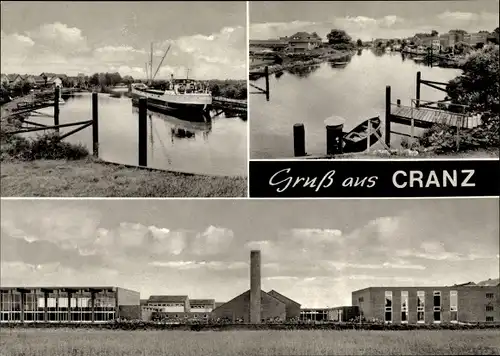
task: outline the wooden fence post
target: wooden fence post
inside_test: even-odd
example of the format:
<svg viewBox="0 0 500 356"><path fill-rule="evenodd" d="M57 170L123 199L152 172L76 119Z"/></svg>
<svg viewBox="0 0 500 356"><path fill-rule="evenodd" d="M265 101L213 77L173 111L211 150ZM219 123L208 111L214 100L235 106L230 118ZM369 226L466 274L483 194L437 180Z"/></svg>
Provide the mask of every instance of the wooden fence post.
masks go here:
<svg viewBox="0 0 500 356"><path fill-rule="evenodd" d="M385 111L385 143L388 148L390 148L391 132L391 87L386 85Z"/></svg>
<svg viewBox="0 0 500 356"><path fill-rule="evenodd" d="M417 72L416 87L416 108L419 108L420 104L420 97L421 79L421 72L419 71Z"/></svg>
<svg viewBox="0 0 500 356"><path fill-rule="evenodd" d="M264 70L265 76L266 92L265 91L266 96L266 100L269 101L270 94L269 83L269 70L268 66L265 66Z"/></svg>
<svg viewBox="0 0 500 356"><path fill-rule="evenodd" d="M305 144L305 129L304 124L300 123L298 123L293 126L294 154L294 156L297 157L304 156L306 155Z"/></svg>
<svg viewBox="0 0 500 356"><path fill-rule="evenodd" d="M138 151L139 160L138 165L146 167L147 165L147 98L139 98L139 109L138 132L138 145L139 153Z"/></svg>
<svg viewBox="0 0 500 356"><path fill-rule="evenodd" d="M54 93L54 126L57 126L59 125L59 103L60 89L57 87L56 86ZM57 127L55 129L56 133L59 133L59 128Z"/></svg>
<svg viewBox="0 0 500 356"><path fill-rule="evenodd" d="M94 92L92 94L92 130L93 150L93 154L95 157L99 157L99 140L98 113L98 93Z"/></svg>

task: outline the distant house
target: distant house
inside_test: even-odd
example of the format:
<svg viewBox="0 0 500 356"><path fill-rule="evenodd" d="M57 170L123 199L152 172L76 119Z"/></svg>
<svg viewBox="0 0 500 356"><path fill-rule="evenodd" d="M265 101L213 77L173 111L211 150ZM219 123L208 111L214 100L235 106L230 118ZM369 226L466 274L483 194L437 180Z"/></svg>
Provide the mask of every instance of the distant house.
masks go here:
<svg viewBox="0 0 500 356"><path fill-rule="evenodd" d="M288 49L293 52L302 52L311 50L319 47L322 43L321 38L316 34L310 34L306 32L298 32L293 35L289 37L282 38L282 40L287 40L289 44Z"/></svg>
<svg viewBox="0 0 500 356"><path fill-rule="evenodd" d="M488 32L480 32L476 33L464 34L464 39L463 37L464 42L468 43L469 45L474 46L480 43L486 44L489 34Z"/></svg>
<svg viewBox="0 0 500 356"><path fill-rule="evenodd" d="M34 85L38 87L41 87L45 85L45 79L41 76L33 76L34 81Z"/></svg>
<svg viewBox="0 0 500 356"><path fill-rule="evenodd" d="M62 86L62 81L60 77L55 76L47 79L47 85L53 86L53 87L57 88L61 88Z"/></svg>
<svg viewBox="0 0 500 356"><path fill-rule="evenodd" d="M439 37L439 38L441 49L453 48L455 45L455 35L451 33L447 33L445 34L441 34Z"/></svg>
<svg viewBox="0 0 500 356"><path fill-rule="evenodd" d="M277 39L270 39L266 40L250 40L249 42L249 46L251 51L256 51L264 49L281 50L285 49L289 44L287 40Z"/></svg>
<svg viewBox="0 0 500 356"><path fill-rule="evenodd" d="M0 83L3 85L8 85L9 83L9 79L7 75L5 74L1 74L0 77Z"/></svg>
<svg viewBox="0 0 500 356"><path fill-rule="evenodd" d="M9 85L14 85L18 83L22 82L23 79L21 75L17 74L7 74L7 77L9 81Z"/></svg>

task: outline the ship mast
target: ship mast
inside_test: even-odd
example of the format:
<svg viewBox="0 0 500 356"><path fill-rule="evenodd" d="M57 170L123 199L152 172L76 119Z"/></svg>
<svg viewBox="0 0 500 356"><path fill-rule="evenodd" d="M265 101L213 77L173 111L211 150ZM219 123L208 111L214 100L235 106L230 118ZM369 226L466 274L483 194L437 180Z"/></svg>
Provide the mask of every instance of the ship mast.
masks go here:
<svg viewBox="0 0 500 356"><path fill-rule="evenodd" d="M153 79L153 74L152 70L153 66L153 43L151 43L151 47L150 60L150 85L152 85Z"/></svg>

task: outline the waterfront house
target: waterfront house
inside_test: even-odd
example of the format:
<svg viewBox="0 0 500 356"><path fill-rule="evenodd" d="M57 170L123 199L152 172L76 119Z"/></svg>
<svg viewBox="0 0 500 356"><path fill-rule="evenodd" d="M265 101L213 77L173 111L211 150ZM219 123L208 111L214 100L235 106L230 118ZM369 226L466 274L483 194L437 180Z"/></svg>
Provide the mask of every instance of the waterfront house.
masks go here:
<svg viewBox="0 0 500 356"><path fill-rule="evenodd" d="M1 74L0 77L0 81L1 85L8 85L9 83L9 79L7 75L5 74Z"/></svg>
<svg viewBox="0 0 500 356"><path fill-rule="evenodd" d="M278 51L281 50L285 49L289 44L287 40L279 39L269 39L267 40L250 40L249 43L250 51L256 51L264 49L270 49Z"/></svg>
<svg viewBox="0 0 500 356"><path fill-rule="evenodd" d="M445 50L449 48L453 48L455 45L455 35L451 33L445 33L447 34L442 34L439 36L440 46L442 50Z"/></svg>
<svg viewBox="0 0 500 356"><path fill-rule="evenodd" d="M464 42L468 43L469 45L474 46L480 43L486 44L489 33L487 32L480 32L476 33L464 34L464 39L463 37Z"/></svg>
<svg viewBox="0 0 500 356"><path fill-rule="evenodd" d="M62 79L56 76L55 76L47 79L47 85L56 88L61 88L62 86Z"/></svg>
<svg viewBox="0 0 500 356"><path fill-rule="evenodd" d="M7 74L7 77L9 81L8 84L11 85L15 85L21 82L22 82L22 76L18 74Z"/></svg>
<svg viewBox="0 0 500 356"><path fill-rule="evenodd" d="M316 34L310 34L306 32L298 32L293 35L284 39L288 40L289 45L288 50L295 52L302 52L309 51L313 49L318 48L322 43L321 38Z"/></svg>

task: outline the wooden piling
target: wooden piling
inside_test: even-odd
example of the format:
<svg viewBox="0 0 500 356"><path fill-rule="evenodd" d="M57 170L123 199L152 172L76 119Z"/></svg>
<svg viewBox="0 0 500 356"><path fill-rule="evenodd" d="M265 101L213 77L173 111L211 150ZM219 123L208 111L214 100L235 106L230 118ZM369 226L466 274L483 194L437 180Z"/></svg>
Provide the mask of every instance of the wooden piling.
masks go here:
<svg viewBox="0 0 500 356"><path fill-rule="evenodd" d="M419 71L417 72L416 87L416 107L418 108L420 105L420 96L421 78L421 72Z"/></svg>
<svg viewBox="0 0 500 356"><path fill-rule="evenodd" d="M59 105L60 89L57 87L56 86L54 93L54 126L57 126L59 125ZM57 127L55 129L56 133L59 133L59 128Z"/></svg>
<svg viewBox="0 0 500 356"><path fill-rule="evenodd" d="M298 123L293 126L293 130L294 152L294 156L297 157L305 156L306 154L305 143L305 129L304 124L300 123Z"/></svg>
<svg viewBox="0 0 500 356"><path fill-rule="evenodd" d="M92 94L92 132L93 152L93 156L98 157L99 157L99 136L98 115L98 93L94 92Z"/></svg>
<svg viewBox="0 0 500 356"><path fill-rule="evenodd" d="M397 99L397 105L398 107L401 106L401 100L399 99Z"/></svg>
<svg viewBox="0 0 500 356"><path fill-rule="evenodd" d="M269 70L268 66L265 66L264 70L265 78L266 91L265 92L266 96L266 100L269 101L270 96L269 81Z"/></svg>
<svg viewBox="0 0 500 356"><path fill-rule="evenodd" d="M139 109L138 132L138 151L139 149L138 156L138 165L146 167L147 165L147 98L139 98Z"/></svg>
<svg viewBox="0 0 500 356"><path fill-rule="evenodd" d="M388 148L390 148L391 122L391 87L386 85L385 111L385 143Z"/></svg>
<svg viewBox="0 0 500 356"><path fill-rule="evenodd" d="M333 117L325 120L326 132L326 155L343 154L343 127L345 120L341 118L337 117Z"/></svg>

